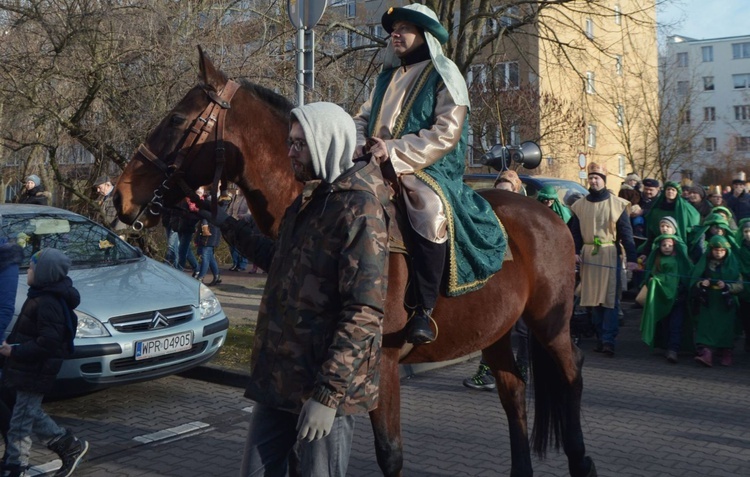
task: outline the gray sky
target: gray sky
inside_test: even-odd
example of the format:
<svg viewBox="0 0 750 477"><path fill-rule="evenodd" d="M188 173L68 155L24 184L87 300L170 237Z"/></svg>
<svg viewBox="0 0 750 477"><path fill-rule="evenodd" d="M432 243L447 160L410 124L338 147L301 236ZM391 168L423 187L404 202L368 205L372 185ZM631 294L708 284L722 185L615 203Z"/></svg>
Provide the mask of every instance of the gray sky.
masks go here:
<svg viewBox="0 0 750 477"><path fill-rule="evenodd" d="M750 35L750 0L656 0L666 4L657 8L657 21L662 24L679 22L677 26L673 27L669 34L676 34L697 39L706 39L746 35Z"/></svg>

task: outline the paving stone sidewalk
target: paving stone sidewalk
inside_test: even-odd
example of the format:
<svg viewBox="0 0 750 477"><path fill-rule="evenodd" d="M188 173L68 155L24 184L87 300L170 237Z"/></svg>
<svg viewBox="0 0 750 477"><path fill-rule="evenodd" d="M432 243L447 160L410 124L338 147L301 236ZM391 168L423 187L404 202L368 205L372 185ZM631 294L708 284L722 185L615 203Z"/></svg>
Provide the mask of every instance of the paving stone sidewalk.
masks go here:
<svg viewBox="0 0 750 477"><path fill-rule="evenodd" d="M581 343L587 355L584 370L583 427L589 455L594 459L601 477L744 477L750 475L750 355L738 350L735 366L707 368L697 366L689 356L680 356L679 364L669 365L660 353L651 351L639 341L638 310L627 310L626 326L621 331L615 359L590 352L592 340ZM237 475L243 447L249 404L239 388L178 377L172 377L49 405L48 410L64 424L70 424L80 435L92 441L91 457L76 476L214 476ZM419 374L402 382L402 417L405 448L405 475L430 476L473 476L510 475L510 453L505 417L495 393L465 389L460 382L475 371L476 359ZM348 476L380 476L374 455L372 433L366 417L358 420ZM148 444L135 441L134 437L196 422L208 424L195 432ZM567 476L565 456L551 451L545 461L534 460L535 476Z"/></svg>

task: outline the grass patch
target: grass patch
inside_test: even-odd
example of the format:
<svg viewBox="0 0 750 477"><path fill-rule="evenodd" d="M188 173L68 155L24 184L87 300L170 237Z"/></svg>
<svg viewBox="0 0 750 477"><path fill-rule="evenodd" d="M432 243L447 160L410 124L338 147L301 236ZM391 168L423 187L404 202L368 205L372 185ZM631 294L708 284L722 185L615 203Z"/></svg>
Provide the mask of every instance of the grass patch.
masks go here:
<svg viewBox="0 0 750 477"><path fill-rule="evenodd" d="M249 372L252 348L254 340L254 326L242 325L232 326L230 325L225 343L222 347L217 355L211 360L211 364L242 371Z"/></svg>

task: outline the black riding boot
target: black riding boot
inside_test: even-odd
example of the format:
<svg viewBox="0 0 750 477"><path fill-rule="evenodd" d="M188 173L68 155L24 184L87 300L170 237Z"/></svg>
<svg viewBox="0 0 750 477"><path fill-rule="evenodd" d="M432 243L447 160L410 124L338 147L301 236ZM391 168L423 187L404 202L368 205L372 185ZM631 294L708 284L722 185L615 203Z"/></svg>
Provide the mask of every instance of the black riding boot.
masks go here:
<svg viewBox="0 0 750 477"><path fill-rule="evenodd" d="M431 342L436 338L431 326L431 315L436 303L442 279L447 249L447 243L438 244L427 240L415 233L413 237L413 241L411 253L413 266L413 275L418 303L414 314L409 320L406 327L406 341L415 344L423 344Z"/></svg>

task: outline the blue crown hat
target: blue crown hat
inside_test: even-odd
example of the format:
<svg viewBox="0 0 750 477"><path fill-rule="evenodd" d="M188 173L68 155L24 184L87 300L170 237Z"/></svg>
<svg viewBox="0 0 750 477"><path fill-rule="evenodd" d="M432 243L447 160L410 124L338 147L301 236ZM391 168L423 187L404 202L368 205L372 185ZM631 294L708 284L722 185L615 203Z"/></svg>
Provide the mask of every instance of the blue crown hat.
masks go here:
<svg viewBox="0 0 750 477"><path fill-rule="evenodd" d="M418 11L406 8L398 8L390 7L383 15L381 21L383 27L389 34L393 32L393 26L396 21L405 21L413 24L432 34L438 40L440 44L445 44L449 38L449 33L438 21Z"/></svg>

